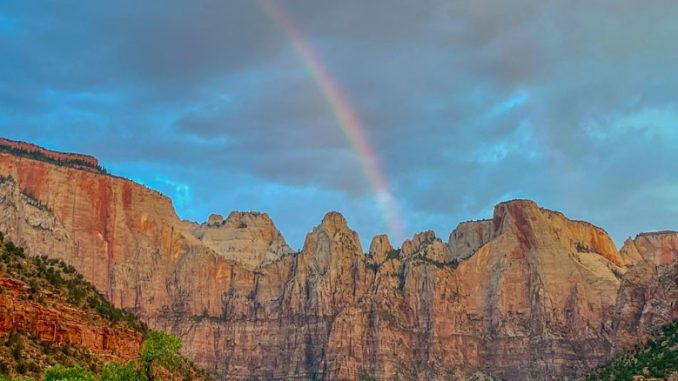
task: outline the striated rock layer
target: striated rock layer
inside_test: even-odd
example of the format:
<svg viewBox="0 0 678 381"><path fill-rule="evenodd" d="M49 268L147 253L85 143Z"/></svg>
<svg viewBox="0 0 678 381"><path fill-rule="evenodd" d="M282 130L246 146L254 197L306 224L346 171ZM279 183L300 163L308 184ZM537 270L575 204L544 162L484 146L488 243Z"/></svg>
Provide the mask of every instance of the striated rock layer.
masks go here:
<svg viewBox="0 0 678 381"><path fill-rule="evenodd" d="M94 319L83 311L69 306L64 302L48 295L42 303L32 301L26 296L29 287L16 280L6 277L0 273L0 286L3 291L0 295L0 337L14 330L28 333L39 340L57 345L68 344L87 349L97 357L108 361L112 360L122 362L138 358L143 339L141 333L126 327L111 327L109 323Z"/></svg>
<svg viewBox="0 0 678 381"><path fill-rule="evenodd" d="M302 251L293 253L266 214L234 213L225 220L216 215L203 225L180 221L167 197L130 181L72 166L0 152L0 202L0 229L31 250L31 254L44 254L70 262L117 306L131 309L152 326L167 329L183 337L187 356L222 379L356 380L363 374L386 380L444 380L478 371L508 380L572 379L609 358L615 352L643 339L650 328L677 317L676 233L640 234L619 252L606 232L588 223L569 220L561 214L539 208L534 202L521 200L498 204L490 220L460 224L446 244L430 232L418 234L396 251L386 236L375 237L366 256L359 238L339 213L329 213L307 236Z"/></svg>

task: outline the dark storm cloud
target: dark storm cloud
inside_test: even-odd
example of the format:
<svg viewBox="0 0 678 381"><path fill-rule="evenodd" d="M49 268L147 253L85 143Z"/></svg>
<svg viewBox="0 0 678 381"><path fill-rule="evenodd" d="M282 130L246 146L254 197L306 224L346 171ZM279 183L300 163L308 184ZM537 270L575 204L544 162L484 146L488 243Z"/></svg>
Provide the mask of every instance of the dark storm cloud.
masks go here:
<svg viewBox="0 0 678 381"><path fill-rule="evenodd" d="M671 2L604 1L538 2L525 0L427 1L283 1L283 5L316 50L364 122L367 135L401 206L410 232L433 228L445 237L460 219L488 217L493 204L506 198L527 197L578 218L586 218L610 230L617 240L642 230L676 228L678 187L678 106L676 100L678 52L673 46L678 32L678 5ZM173 197L182 216L201 220L211 211L226 213L231 209L269 210L290 240L298 247L305 232L329 209L341 209L364 238L386 229L358 159L340 128L335 115L287 38L255 0L215 1L7 2L0 5L0 71L0 133L7 137L29 140L55 148L96 154L115 172L149 184Z"/></svg>

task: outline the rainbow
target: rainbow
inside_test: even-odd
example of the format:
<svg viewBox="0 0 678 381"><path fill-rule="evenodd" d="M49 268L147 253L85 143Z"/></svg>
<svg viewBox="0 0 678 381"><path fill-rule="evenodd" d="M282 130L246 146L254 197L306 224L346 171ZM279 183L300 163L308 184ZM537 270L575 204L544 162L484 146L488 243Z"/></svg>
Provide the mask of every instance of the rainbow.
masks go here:
<svg viewBox="0 0 678 381"><path fill-rule="evenodd" d="M331 107L340 127L358 156L365 174L378 202L391 237L399 242L406 238L405 225L397 203L393 196L388 183L380 167L377 156L371 147L364 130L363 124L339 85L333 78L322 61L309 42L300 31L287 13L280 5L278 0L258 0L262 7L268 15L280 28L290 40L295 50L314 79L326 100Z"/></svg>

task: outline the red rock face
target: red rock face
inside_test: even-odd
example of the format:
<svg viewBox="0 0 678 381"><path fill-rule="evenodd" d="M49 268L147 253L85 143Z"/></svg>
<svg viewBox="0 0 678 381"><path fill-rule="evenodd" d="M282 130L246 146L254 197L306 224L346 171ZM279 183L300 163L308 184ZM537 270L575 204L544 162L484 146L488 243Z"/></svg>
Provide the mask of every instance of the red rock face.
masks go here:
<svg viewBox="0 0 678 381"><path fill-rule="evenodd" d="M81 169L99 169L99 164L97 159L91 156L69 153L64 153L47 150L41 147L29 143L9 140L8 139L0 138L0 151L11 153L18 155L24 154L28 156L40 156L54 161L67 162L71 165L76 166Z"/></svg>
<svg viewBox="0 0 678 381"><path fill-rule="evenodd" d="M80 310L70 307L61 301L47 296L45 302L41 303L31 302L25 297L27 286L17 281L7 278L0 274L0 286L4 291L0 295L0 336L14 330L32 335L43 341L48 341L57 345L68 344L86 348L94 355L108 361L114 360L122 362L138 358L143 340L141 334L129 328L112 328L103 322L94 320Z"/></svg>
<svg viewBox="0 0 678 381"><path fill-rule="evenodd" d="M167 329L183 337L187 356L222 379L353 380L366 373L379 379L442 380L479 370L509 380L571 379L608 358L617 347L643 338L642 332L630 328L640 312L642 328L675 318L675 239L635 239L637 257L627 248L621 255L605 231L587 223L568 220L562 214L542 209L531 201L514 201L498 205L491 220L460 225L447 245L429 232L417 235L396 252L385 236L374 238L369 257L363 254L359 238L340 214L330 213L308 235L301 253L292 253L267 215L237 213L224 220L216 215L203 225L179 221L168 198L135 183L111 176L0 153L0 175L14 178L0 183L0 228L35 254L47 254L73 264L117 306L132 309L153 327ZM661 281L656 282L653 271L661 272ZM670 302L654 302L659 295ZM650 258L639 264L638 257Z"/></svg>

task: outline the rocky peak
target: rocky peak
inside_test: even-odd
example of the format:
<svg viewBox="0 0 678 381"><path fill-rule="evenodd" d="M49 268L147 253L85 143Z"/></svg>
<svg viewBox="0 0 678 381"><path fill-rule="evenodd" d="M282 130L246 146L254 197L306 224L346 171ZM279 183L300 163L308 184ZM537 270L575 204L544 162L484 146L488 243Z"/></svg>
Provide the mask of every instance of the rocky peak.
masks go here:
<svg viewBox="0 0 678 381"><path fill-rule="evenodd" d="M335 314L338 308L342 307L354 302L361 288L367 285L359 280L365 278L364 256L358 234L350 229L342 215L333 211L326 214L320 224L307 234L302 251L295 259L295 270L297 275L293 291L288 294L294 300L293 305L301 310L308 311L324 316Z"/></svg>
<svg viewBox="0 0 678 381"><path fill-rule="evenodd" d="M343 246L351 250L356 250L361 247L359 236L355 231L351 230L342 214L333 211L325 214L320 224L316 227L306 237L303 251L307 252L309 248L319 244L323 247L339 246Z"/></svg>
<svg viewBox="0 0 678 381"><path fill-rule="evenodd" d="M405 258L413 256L418 256L442 263L447 262L451 259L447 248L440 239L437 238L434 232L429 230L427 231L415 234L411 240L407 240L403 243L401 251L403 257Z"/></svg>
<svg viewBox="0 0 678 381"><path fill-rule="evenodd" d="M232 211L223 223L226 228L246 229L253 227L261 231L264 236L268 239L273 239L273 237L280 236L280 233L271 219L266 213L252 212L244 212Z"/></svg>
<svg viewBox="0 0 678 381"><path fill-rule="evenodd" d="M539 213L539 207L534 201L528 200L510 200L512 201L503 202L496 205L494 210L492 222L493 226L493 235L497 236L502 233L513 227L520 229L524 229L532 218Z"/></svg>
<svg viewBox="0 0 678 381"><path fill-rule="evenodd" d="M389 240L388 236L384 234L385 235L378 235L373 238L370 245L369 252L369 256L374 263L381 263L385 261L389 252L393 250L393 248Z"/></svg>
<svg viewBox="0 0 678 381"><path fill-rule="evenodd" d="M610 236L602 229L587 222L571 220L567 218L561 213L541 208L534 201L524 200L516 200L498 204L495 208L492 224L492 234L494 238L504 234L508 234L516 237L524 249L541 250L545 245L552 246L556 243L569 251L585 254L598 254L616 266L623 266L624 262Z"/></svg>
<svg viewBox="0 0 678 381"><path fill-rule="evenodd" d="M629 238L624 242L624 244L620 251L620 254L623 260L625 266L632 266L642 261L643 259L638 250L633 239Z"/></svg>
<svg viewBox="0 0 678 381"><path fill-rule="evenodd" d="M215 226L223 224L224 220L223 216L219 214L210 214L210 216L208 218L207 225L210 226Z"/></svg>
<svg viewBox="0 0 678 381"><path fill-rule="evenodd" d="M661 231L663 232L642 233L638 235L634 241L635 246L640 256L645 260L656 265L665 265L673 263L678 259L678 232L670 231Z"/></svg>
<svg viewBox="0 0 678 381"><path fill-rule="evenodd" d="M402 245L402 253L404 257L408 257L421 250L436 240L435 233L430 230L425 232L416 233L411 240L406 240Z"/></svg>
<svg viewBox="0 0 678 381"><path fill-rule="evenodd" d="M455 259L465 259L474 254L476 250L486 243L490 241L492 237L493 220L482 220L480 221L472 221L460 223L455 230L451 232L448 242L448 247L451 257Z"/></svg>
<svg viewBox="0 0 678 381"><path fill-rule="evenodd" d="M234 211L229 214L228 218L224 220L222 216L217 214L212 214L206 223L191 228L192 235L204 243L217 253L231 260L239 263L251 270L264 263L272 261L282 256L294 252L287 245L283 237L267 214L263 213Z"/></svg>
<svg viewBox="0 0 678 381"><path fill-rule="evenodd" d="M323 229L332 235L333 235L340 231L351 231L349 228L346 220L341 213L333 211L327 213L323 218L321 223L319 227Z"/></svg>

